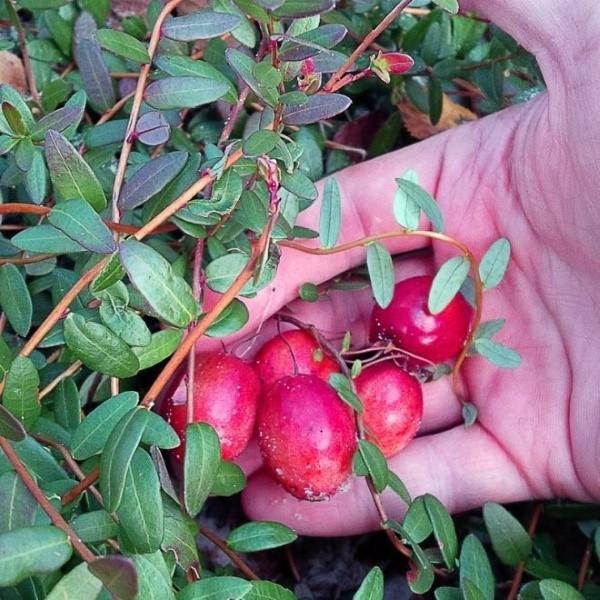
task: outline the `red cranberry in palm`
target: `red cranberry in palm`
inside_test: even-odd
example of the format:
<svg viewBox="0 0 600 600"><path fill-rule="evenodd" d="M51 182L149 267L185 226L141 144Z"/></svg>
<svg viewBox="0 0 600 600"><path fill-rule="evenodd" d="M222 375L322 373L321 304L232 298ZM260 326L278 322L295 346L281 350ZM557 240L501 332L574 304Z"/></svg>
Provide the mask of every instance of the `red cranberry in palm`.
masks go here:
<svg viewBox="0 0 600 600"><path fill-rule="evenodd" d="M455 358L461 351L468 335L473 312L471 306L459 293L446 308L438 314L432 315L427 308L427 301L433 278L429 276L416 276L402 281L396 284L392 301L387 308L375 307L372 312L370 322L371 340L389 340L401 349L436 363Z"/></svg>
<svg viewBox="0 0 600 600"><path fill-rule="evenodd" d="M368 439L376 444L387 458L392 456L404 448L413 438L419 429L423 412L423 398L421 384L413 377L390 361L364 368L355 381L357 392L363 404L363 417Z"/></svg>
<svg viewBox="0 0 600 600"><path fill-rule="evenodd" d="M289 492L298 498L313 501L325 499L338 492L350 475L352 458L356 448L355 426L351 410L341 401L333 389L320 378L310 375L297 375L283 378L274 383L268 391L259 408L257 426L259 447L267 468L272 475Z"/></svg>
<svg viewBox="0 0 600 600"><path fill-rule="evenodd" d="M301 374L312 375L327 381L332 373L339 372L339 368L335 360L323 351L313 336L308 332L301 330L290 330L280 334L265 343L258 352L255 361L256 369L261 380L267 386L286 376Z"/></svg>
<svg viewBox="0 0 600 600"><path fill-rule="evenodd" d="M261 388L259 379L253 367L235 356L223 353L211 353L196 356L193 393L194 399L193 422L206 422L215 429L220 439L222 458L229 461L238 456L246 447L253 433L259 396ZM182 444L172 453L176 463L182 463L184 452L184 438L187 416L185 375L182 376L174 387L174 393L168 397L161 411L165 420L171 424L182 440Z"/></svg>

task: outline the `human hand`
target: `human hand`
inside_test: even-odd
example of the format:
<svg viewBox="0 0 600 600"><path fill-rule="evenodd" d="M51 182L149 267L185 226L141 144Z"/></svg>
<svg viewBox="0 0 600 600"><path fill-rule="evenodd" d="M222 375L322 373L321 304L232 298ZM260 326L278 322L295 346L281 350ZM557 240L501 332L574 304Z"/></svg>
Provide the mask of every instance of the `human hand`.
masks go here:
<svg viewBox="0 0 600 600"><path fill-rule="evenodd" d="M593 0L567 5L557 0L541 0L526 7L516 0L464 0L461 8L479 10L537 55L549 89L529 102L337 174L343 205L341 243L389 229L395 180L409 168L416 170L422 184L439 201L449 234L467 244L479 257L498 236L509 237L514 256L502 286L486 294L484 319L508 318L501 338L521 353L524 363L517 371L500 371L478 358L468 359L462 378L469 400L479 408L479 423L466 430L461 424L459 404L446 381L425 385L425 414L421 436L389 462L392 469L404 480L413 495L432 492L452 511L468 510L490 500L501 502L560 496L581 500L600 499L600 449L599 388L593 368L600 349L600 284L594 236L600 225L600 211L594 197L600 183L600 123L592 117L600 88L600 47L595 43L600 30L600 9ZM337 535L362 532L377 527L378 519L364 480L353 480L349 490L321 503L300 502L289 495L260 470L251 477L243 498L246 510L252 518L282 521L304 534ZM320 283L364 261L364 248L324 258L284 249L277 277L269 288L248 303L251 321L238 338L262 326L267 318L294 299L302 282ZM366 339L366 325L372 301L368 294L333 293L330 300L308 306L294 303L295 315L327 332L350 329L357 344ZM418 272L431 272L449 256L447 248L434 243L431 259L401 263L402 277ZM403 505L395 496L383 494L389 516L401 515ZM400 239L387 245L395 254L424 244ZM318 204L302 215L302 225L317 228ZM249 473L258 467L257 460L245 457ZM199 349L211 347L205 341Z"/></svg>

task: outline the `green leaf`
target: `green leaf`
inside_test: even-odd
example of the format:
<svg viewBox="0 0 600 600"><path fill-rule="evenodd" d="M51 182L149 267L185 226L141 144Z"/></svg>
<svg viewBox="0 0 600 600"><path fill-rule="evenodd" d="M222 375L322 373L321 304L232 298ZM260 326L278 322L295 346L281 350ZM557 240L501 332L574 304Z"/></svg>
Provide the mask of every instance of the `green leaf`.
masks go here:
<svg viewBox="0 0 600 600"><path fill-rule="evenodd" d="M388 473L388 487L395 493L408 505L410 505L412 501L410 494L404 483L393 471L389 470Z"/></svg>
<svg viewBox="0 0 600 600"><path fill-rule="evenodd" d="M246 479L244 473L238 465L233 462L223 460L219 463L219 467L211 491L211 495L222 496L226 497L234 495L243 490L246 484Z"/></svg>
<svg viewBox="0 0 600 600"><path fill-rule="evenodd" d="M453 14L457 14L459 10L459 5L458 0L433 0L434 3L439 6L443 9Z"/></svg>
<svg viewBox="0 0 600 600"><path fill-rule="evenodd" d="M219 81L229 87L228 92L223 96L223 100L232 103L237 102L237 90L232 82L220 71L215 67L207 62L190 58L191 57L172 55L161 55L155 58L154 63L159 69L172 76L193 77L205 78Z"/></svg>
<svg viewBox="0 0 600 600"><path fill-rule="evenodd" d="M198 527L195 521L187 515L181 511L180 507L174 500L163 494L164 524L164 535L161 547L164 552L171 551L175 554L178 563L186 570L193 566L197 566L199 559L196 538L198 534Z"/></svg>
<svg viewBox="0 0 600 600"><path fill-rule="evenodd" d="M180 443L179 436L170 424L158 414L153 412L149 412L147 425L142 437L142 443L149 446L152 445L162 449L173 449L179 447Z"/></svg>
<svg viewBox="0 0 600 600"><path fill-rule="evenodd" d="M474 404L470 403L465 403L462 408L462 414L464 425L466 428L470 427L476 423L478 416L478 409Z"/></svg>
<svg viewBox="0 0 600 600"><path fill-rule="evenodd" d="M297 535L292 529L278 522L262 521L253 521L242 525L232 530L227 539L227 543L235 552L253 552L275 548L292 543L297 539Z"/></svg>
<svg viewBox="0 0 600 600"><path fill-rule="evenodd" d="M481 592L483 599L494 598L495 594L495 582L490 563L485 551L479 539L474 534L469 534L463 542L459 559L461 589L466 579L475 585L477 589Z"/></svg>
<svg viewBox="0 0 600 600"><path fill-rule="evenodd" d="M88 570L101 580L107 589L115 596L123 600L133 600L137 598L138 588L141 588L139 581L146 573L142 564L142 557L133 557L133 561L127 557L112 555L98 558L88 565ZM166 589L171 595L165 594L164 599L173 598L170 586ZM158 590L160 581L157 577L156 583ZM138 578L136 566L142 577ZM153 559L149 556L146 561L150 562ZM151 596L139 596L145 599Z"/></svg>
<svg viewBox="0 0 600 600"><path fill-rule="evenodd" d="M20 336L25 337L31 329L33 309L31 297L23 276L17 267L12 264L5 264L0 267L0 307L14 331Z"/></svg>
<svg viewBox="0 0 600 600"><path fill-rule="evenodd" d="M331 49L344 39L347 33L346 27L342 25L333 23L335 24L327 24L286 39L281 46L280 53L280 59L284 61L302 61L316 55L324 50Z"/></svg>
<svg viewBox="0 0 600 600"><path fill-rule="evenodd" d="M527 532L517 519L510 514L505 508L498 504L490 502L483 506L483 515L486 527L490 536L494 552L503 563L509 566L514 566L528 558L532 550L532 541Z"/></svg>
<svg viewBox="0 0 600 600"><path fill-rule="evenodd" d="M25 427L30 427L37 419L41 412L41 406L38 399L39 375L31 359L23 356L17 356L11 365L6 377L2 401L3 405L18 419L22 422Z"/></svg>
<svg viewBox="0 0 600 600"><path fill-rule="evenodd" d="M348 109L352 102L348 96L336 93L330 93L328 94L316 94L309 96L308 103L298 106L289 106L284 109L283 115L283 119L286 124L299 126L317 122L331 118Z"/></svg>
<svg viewBox="0 0 600 600"><path fill-rule="evenodd" d="M461 585L460 590L463 594L459 598L466 600L486 600L486 598L479 589L470 579L466 578L461 581Z"/></svg>
<svg viewBox="0 0 600 600"><path fill-rule="evenodd" d="M514 369L520 366L522 361L521 356L516 351L490 339L484 338L478 338L473 343L473 349L494 364L502 368Z"/></svg>
<svg viewBox="0 0 600 600"><path fill-rule="evenodd" d="M219 576L206 578L188 585L178 594L177 600L240 600L246 597L253 587L250 582L240 578L231 576Z"/></svg>
<svg viewBox="0 0 600 600"><path fill-rule="evenodd" d="M119 253L115 253L110 258L108 262L101 272L92 282L90 286L90 290L93 294L97 294L115 283L124 277L125 272L121 264Z"/></svg>
<svg viewBox="0 0 600 600"><path fill-rule="evenodd" d="M13 441L20 441L24 440L26 436L26 432L21 422L10 412L4 406L0 405L0 434L1 436Z"/></svg>
<svg viewBox="0 0 600 600"><path fill-rule="evenodd" d="M456 256L443 263L437 272L432 283L428 298L428 308L431 313L435 315L441 312L451 303L463 284L469 272L470 266L470 262L465 256Z"/></svg>
<svg viewBox="0 0 600 600"><path fill-rule="evenodd" d="M385 247L378 242L373 242L367 246L367 264L369 276L374 297L378 305L385 309L390 304L393 298L395 281L395 276L394 267L391 255Z"/></svg>
<svg viewBox="0 0 600 600"><path fill-rule="evenodd" d="M72 0L19 0L18 4L20 7L32 10L50 9L57 8L69 3Z"/></svg>
<svg viewBox="0 0 600 600"><path fill-rule="evenodd" d="M383 600L384 588L384 580L382 571L379 567L375 566L369 572L363 580L359 588L353 597L353 600Z"/></svg>
<svg viewBox="0 0 600 600"><path fill-rule="evenodd" d="M584 596L576 589L570 585L562 581L554 579L546 579L539 582L539 589L544 600L584 600Z"/></svg>
<svg viewBox="0 0 600 600"><path fill-rule="evenodd" d="M360 456L373 482L376 491L381 492L387 486L388 478L388 470L387 461L377 446L366 440L360 440L356 454Z"/></svg>
<svg viewBox="0 0 600 600"><path fill-rule="evenodd" d="M435 600L465 600L459 588L457 588L446 586L437 588L434 592Z"/></svg>
<svg viewBox="0 0 600 600"><path fill-rule="evenodd" d="M13 151L13 155L16 165L21 171L26 172L32 168L35 152L33 144L30 138L23 138L18 143Z"/></svg>
<svg viewBox="0 0 600 600"><path fill-rule="evenodd" d="M483 338L490 339L500 331L506 323L506 319L497 319L489 321L480 323L478 327L475 335L475 339Z"/></svg>
<svg viewBox="0 0 600 600"><path fill-rule="evenodd" d="M121 261L131 281L141 294L154 312L166 322L179 327L185 327L194 320L198 313L198 307L190 287L184 279L174 273L168 261L160 254L149 246L133 240L127 240L121 244L120 249Z"/></svg>
<svg viewBox="0 0 600 600"><path fill-rule="evenodd" d="M84 363L88 368L113 377L126 378L135 375L139 370L139 362L136 356L127 344L103 325L86 320L79 314L71 313L64 321L64 335L66 344L76 357Z"/></svg>
<svg viewBox="0 0 600 600"><path fill-rule="evenodd" d="M185 508L191 517L199 513L212 488L219 469L220 457L220 444L218 436L212 427L205 423L194 423L187 426L185 436L186 443L184 457L184 486L183 495Z"/></svg>
<svg viewBox="0 0 600 600"><path fill-rule="evenodd" d="M151 160L138 169L123 185L119 198L119 205L126 210L130 210L140 206L165 188L183 169L188 159L188 153L180 151L175 151Z"/></svg>
<svg viewBox="0 0 600 600"><path fill-rule="evenodd" d="M124 415L114 428L107 441L101 456L100 465L100 488L104 501L106 510L113 512L118 508L122 500L128 469L136 449L140 443L148 418L148 411L141 407L136 407Z"/></svg>
<svg viewBox="0 0 600 600"><path fill-rule="evenodd" d="M503 278L510 260L511 249L510 242L505 238L500 238L492 244L481 260L479 267L479 272L482 283L485 289L491 289L499 285Z"/></svg>
<svg viewBox="0 0 600 600"><path fill-rule="evenodd" d="M82 198L86 201L98 212L103 210L107 203L105 195L100 183L89 166L70 142L60 133L51 130L46 134L45 143L45 155L54 189L57 202L77 198Z"/></svg>
<svg viewBox="0 0 600 600"><path fill-rule="evenodd" d="M107 327L129 345L145 347L151 342L151 333L143 318L127 307L127 302L120 298L104 292L104 297L99 309L100 318Z"/></svg>
<svg viewBox="0 0 600 600"><path fill-rule="evenodd" d="M296 170L291 174L284 171L281 175L281 186L288 191L300 198L312 201L316 199L318 195L317 189L312 181L300 170Z"/></svg>
<svg viewBox="0 0 600 600"><path fill-rule="evenodd" d="M155 552L159 550L162 542L164 533L163 510L159 479L152 460L147 452L139 448L135 452L128 469L125 484L121 501L117 511L124 544L128 551L142 554Z"/></svg>
<svg viewBox="0 0 600 600"><path fill-rule="evenodd" d="M254 93L271 106L275 106L278 102L279 98L279 94L276 87L262 84L254 75L254 71L256 63L251 57L236 49L232 48L228 48L225 52L225 57L228 63L237 74L250 88Z"/></svg>
<svg viewBox="0 0 600 600"><path fill-rule="evenodd" d="M410 187L408 189L400 183L404 181L409 181L418 186L418 177L415 171L409 170L404 174L402 178L396 180L398 185L394 199L393 208L395 219L404 228L410 230L417 230L419 226L421 207L412 197L416 194L415 189ZM421 188L416 188L420 191Z"/></svg>
<svg viewBox="0 0 600 600"><path fill-rule="evenodd" d="M33 526L36 520L38 508L38 504L36 500L25 486L20 476L15 471L9 471L0 476L0 501L2 508L0 512L0 533Z"/></svg>
<svg viewBox="0 0 600 600"><path fill-rule="evenodd" d="M107 50L117 55L125 58L137 63L146 64L150 62L150 58L146 46L141 42L129 34L113 29L101 29L96 32L96 38L101 46Z"/></svg>
<svg viewBox="0 0 600 600"><path fill-rule="evenodd" d="M78 106L65 106L51 113L46 115L39 120L32 129L31 136L34 141L42 141L49 130L61 132L73 125L79 123L84 113L84 107L80 105Z"/></svg>
<svg viewBox="0 0 600 600"><path fill-rule="evenodd" d="M436 231L441 232L444 226L442 214L436 201L420 186L413 180L417 177L409 172L402 177L396 180L398 187L396 202L411 202L417 205L427 216ZM398 201L399 194L404 194L407 198Z"/></svg>
<svg viewBox="0 0 600 600"><path fill-rule="evenodd" d="M47 217L50 224L60 230L83 247L93 252L102 253L113 253L117 248L111 232L99 216L86 201L79 199L74 199L62 202L54 207Z"/></svg>
<svg viewBox="0 0 600 600"><path fill-rule="evenodd" d="M594 537L594 546L596 555L600 560L600 527L598 527L595 532Z"/></svg>
<svg viewBox="0 0 600 600"><path fill-rule="evenodd" d="M185 108L193 108L216 101L229 91L229 86L221 81L197 77L170 77L152 82L148 85L145 92L145 101L152 107L159 110L169 110Z"/></svg>
<svg viewBox="0 0 600 600"><path fill-rule="evenodd" d="M425 506L424 496L419 496L411 503L402 523L404 528L416 543L421 543L430 536L433 531L433 526L427 510Z"/></svg>
<svg viewBox="0 0 600 600"><path fill-rule="evenodd" d="M71 253L86 252L85 248L54 226L47 224L43 224L30 227L18 233L11 239L11 243L16 247L26 252L37 253L69 254Z"/></svg>
<svg viewBox="0 0 600 600"><path fill-rule="evenodd" d="M296 600L296 596L288 589L283 587L280 585L270 581L252 581L252 589L244 596L244 600Z"/></svg>
<svg viewBox="0 0 600 600"><path fill-rule="evenodd" d="M87 564L84 562L78 565L61 578L46 597L46 600L78 600L84 598L87 600L97 600L101 593L103 588L103 583L89 571Z"/></svg>
<svg viewBox="0 0 600 600"><path fill-rule="evenodd" d="M354 392L350 380L344 375L340 373L334 373L329 376L329 383L336 391L341 399L351 407L355 411L360 414L363 412L363 406L359 397Z"/></svg>
<svg viewBox="0 0 600 600"><path fill-rule="evenodd" d="M275 131L265 129L261 129L252 133L249 137L244 140L243 145L243 149L245 156L252 157L256 157L267 154L273 150L281 138L279 136Z"/></svg>
<svg viewBox="0 0 600 600"><path fill-rule="evenodd" d="M140 371L149 368L161 362L170 356L178 347L183 337L184 330L168 328L152 334L151 340L149 344L143 347L135 347L132 349L138 358L140 365Z"/></svg>
<svg viewBox="0 0 600 600"><path fill-rule="evenodd" d="M335 0L285 0L282 5L273 11L273 13L276 17L283 18L293 18L306 17L323 13L333 9L335 5Z"/></svg>
<svg viewBox="0 0 600 600"><path fill-rule="evenodd" d="M54 417L57 424L69 431L75 431L80 424L81 420L81 403L77 386L72 378L60 382L52 394L51 398L54 404Z"/></svg>
<svg viewBox="0 0 600 600"><path fill-rule="evenodd" d="M243 302L236 298L227 306L211 326L206 330L206 335L213 338L220 337L225 337L238 331L247 324L249 317L249 313L247 307Z"/></svg>
<svg viewBox="0 0 600 600"><path fill-rule="evenodd" d="M433 528L433 532L445 562L448 569L454 570L456 561L458 554L458 541L454 524L452 519L446 508L442 504L439 500L430 494L425 494L423 498L425 507Z"/></svg>
<svg viewBox="0 0 600 600"><path fill-rule="evenodd" d="M2 102L1 108L3 116L13 133L19 136L25 136L29 134L27 125L17 108L8 102Z"/></svg>
<svg viewBox="0 0 600 600"><path fill-rule="evenodd" d="M123 417L127 413L137 405L139 398L137 392L127 391L119 394L105 401L86 416L75 431L71 439L70 448L72 456L77 460L84 460L102 451L112 431L116 425Z"/></svg>
<svg viewBox="0 0 600 600"><path fill-rule="evenodd" d="M75 39L73 54L90 105L97 113L102 113L110 109L115 103L115 96L113 83L102 53L100 46L93 36L96 30L96 25L89 13L83 11L77 20L74 31Z"/></svg>
<svg viewBox="0 0 600 600"><path fill-rule="evenodd" d="M102 542L109 538L113 538L117 536L119 530L119 526L112 516L106 510L96 510L78 515L71 520L70 524L80 538L85 543L95 543Z"/></svg>
<svg viewBox="0 0 600 600"><path fill-rule="evenodd" d="M57 570L68 561L72 554L72 548L67 535L61 530L53 526L34 526L20 529L0 534L0 587L13 585L29 576L50 573Z"/></svg>
<svg viewBox="0 0 600 600"><path fill-rule="evenodd" d="M169 18L163 26L163 34L168 38L179 41L193 41L218 37L225 33L229 32L240 24L241 20L238 16L219 12L215 12L207 10L200 10L181 17Z"/></svg>
<svg viewBox="0 0 600 600"><path fill-rule="evenodd" d="M320 219L319 230L322 248L330 248L335 246L339 236L341 220L341 195L339 186L337 181L333 176L326 180L323 191L323 195L320 214Z"/></svg>
<svg viewBox="0 0 600 600"><path fill-rule="evenodd" d="M63 480L68 479L67 473L58 463L55 457L44 447L31 437L27 437L19 442L12 442L11 445L19 457L28 469L41 484L51 483L56 480ZM6 460L3 454L0 454L0 459Z"/></svg>
<svg viewBox="0 0 600 600"><path fill-rule="evenodd" d="M429 81L428 92L429 118L432 125L437 125L441 118L443 107L443 90L441 80L430 76Z"/></svg>

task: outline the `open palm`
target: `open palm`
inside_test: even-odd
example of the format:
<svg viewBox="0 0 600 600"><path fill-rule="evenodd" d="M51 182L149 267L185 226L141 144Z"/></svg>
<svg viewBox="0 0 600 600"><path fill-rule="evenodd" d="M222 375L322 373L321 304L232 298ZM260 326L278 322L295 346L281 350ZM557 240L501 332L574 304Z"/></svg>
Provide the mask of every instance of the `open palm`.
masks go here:
<svg viewBox="0 0 600 600"><path fill-rule="evenodd" d="M546 0L530 4L512 0L471 0L462 3L463 8L476 9L499 25L537 55L549 89L534 100L337 174L343 196L342 242L390 229L395 180L409 168L416 170L422 183L440 203L449 234L468 244L479 256L501 235L510 238L514 255L508 275L500 287L486 294L484 319L507 318L507 325L499 338L522 353L524 363L517 371L502 371L477 358L469 359L463 374L468 398L479 407L479 423L466 430L460 423L459 405L446 382L425 385L426 407L423 435L390 462L413 494L433 492L454 512L475 507L490 499L501 502L560 496L581 500L600 499L600 388L594 368L600 351L600 262L595 238L600 225L600 211L596 197L600 184L600 121L594 117L600 90L600 8L594 0L581 0L575 4ZM355 533L374 528L378 522L364 481L354 480L349 490L325 502L312 504L295 500L260 470L252 476L243 501L250 517L284 521L303 534L327 535ZM251 318L246 334L293 299L303 281L322 282L364 261L364 249L325 258L311 256L285 249L277 278L271 287L249 303ZM340 293L312 306L292 306L302 319L317 324L324 332L351 329L357 342L365 339L367 318L373 300L365 294ZM448 248L434 244L432 259L402 262L402 275L433 270L448 257ZM383 496L390 515L401 514L402 503L391 494ZM303 225L315 227L320 207L314 206L303 215ZM402 240L388 244L392 252L407 250L417 243Z"/></svg>

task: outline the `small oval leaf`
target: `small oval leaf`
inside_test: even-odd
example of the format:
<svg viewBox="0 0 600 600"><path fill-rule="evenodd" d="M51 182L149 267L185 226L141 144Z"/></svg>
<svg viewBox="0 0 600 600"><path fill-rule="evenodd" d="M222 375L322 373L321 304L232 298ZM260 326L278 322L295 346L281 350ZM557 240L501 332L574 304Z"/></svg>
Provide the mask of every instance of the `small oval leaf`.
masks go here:
<svg viewBox="0 0 600 600"><path fill-rule="evenodd" d="M448 260L440 267L433 280L428 298L428 310L434 315L443 311L452 301L460 289L468 275L470 267L470 262L465 256L457 256Z"/></svg>

